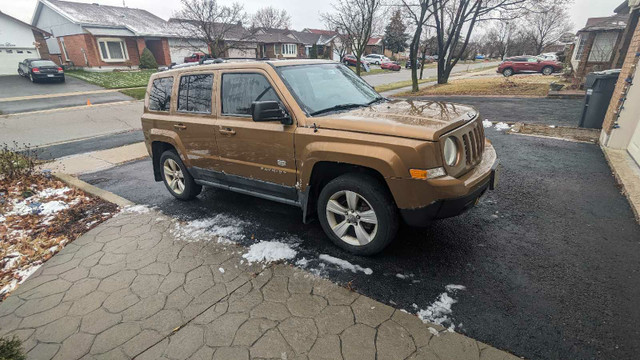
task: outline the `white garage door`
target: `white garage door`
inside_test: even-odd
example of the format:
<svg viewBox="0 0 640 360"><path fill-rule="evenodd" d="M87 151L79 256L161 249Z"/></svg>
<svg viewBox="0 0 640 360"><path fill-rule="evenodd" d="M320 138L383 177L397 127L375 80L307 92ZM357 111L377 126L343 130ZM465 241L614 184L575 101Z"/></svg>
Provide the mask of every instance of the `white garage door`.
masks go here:
<svg viewBox="0 0 640 360"><path fill-rule="evenodd" d="M229 49L228 52L229 58L246 58L255 59L256 57L256 49L254 48L249 48L247 49Z"/></svg>
<svg viewBox="0 0 640 360"><path fill-rule="evenodd" d="M21 49L0 49L0 75L17 75L18 64L25 59L30 58L39 58L39 54L35 48Z"/></svg>

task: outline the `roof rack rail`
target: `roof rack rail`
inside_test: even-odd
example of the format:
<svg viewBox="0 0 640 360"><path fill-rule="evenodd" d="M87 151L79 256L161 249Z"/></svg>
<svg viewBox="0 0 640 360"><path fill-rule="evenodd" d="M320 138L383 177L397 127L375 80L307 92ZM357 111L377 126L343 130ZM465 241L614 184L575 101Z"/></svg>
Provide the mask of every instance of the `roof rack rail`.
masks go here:
<svg viewBox="0 0 640 360"><path fill-rule="evenodd" d="M243 58L237 57L239 58L214 58L216 59L211 58L203 60L199 62L192 62L188 63L178 64L173 63L168 66L163 67L159 68L159 71L168 71L166 70L185 68L194 66L215 64L220 63L234 62L245 61L268 61L272 59L266 57L260 58Z"/></svg>

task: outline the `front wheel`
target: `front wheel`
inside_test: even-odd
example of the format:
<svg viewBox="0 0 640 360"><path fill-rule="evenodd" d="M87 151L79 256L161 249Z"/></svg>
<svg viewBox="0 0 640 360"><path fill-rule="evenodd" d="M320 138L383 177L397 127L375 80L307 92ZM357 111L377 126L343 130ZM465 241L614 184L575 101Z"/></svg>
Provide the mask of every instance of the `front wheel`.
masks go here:
<svg viewBox="0 0 640 360"><path fill-rule="evenodd" d="M160 156L160 163L163 182L171 194L178 199L183 200L193 200L202 190L202 186L195 183L193 178L188 171L176 152L171 150L167 150Z"/></svg>
<svg viewBox="0 0 640 360"><path fill-rule="evenodd" d="M503 75L503 76L507 77L512 76L514 72L513 69L509 68L505 68L507 69L504 69L502 73Z"/></svg>
<svg viewBox="0 0 640 360"><path fill-rule="evenodd" d="M370 176L363 174L345 174L331 181L323 188L318 199L318 214L322 228L334 244L356 255L372 255L380 252L394 240L398 229L398 211L385 185Z"/></svg>
<svg viewBox="0 0 640 360"><path fill-rule="evenodd" d="M553 67L549 66L547 66L542 69L542 74L545 75L550 75L552 74L554 70Z"/></svg>

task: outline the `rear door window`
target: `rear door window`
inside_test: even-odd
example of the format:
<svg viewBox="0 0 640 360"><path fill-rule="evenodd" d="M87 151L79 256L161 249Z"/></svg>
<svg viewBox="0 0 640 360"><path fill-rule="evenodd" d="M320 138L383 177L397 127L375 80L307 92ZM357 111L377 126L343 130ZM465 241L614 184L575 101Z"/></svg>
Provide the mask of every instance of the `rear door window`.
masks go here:
<svg viewBox="0 0 640 360"><path fill-rule="evenodd" d="M186 75L181 77L178 92L178 111L183 112L211 114L212 96L213 74L195 74L193 75Z"/></svg>
<svg viewBox="0 0 640 360"><path fill-rule="evenodd" d="M221 91L222 105L222 114L230 115L251 116L251 106L254 101L280 101L275 91L264 75L255 73L228 73L222 75L222 87Z"/></svg>
<svg viewBox="0 0 640 360"><path fill-rule="evenodd" d="M173 84L173 77L167 77L165 78L160 78L153 81L151 90L149 96L149 110L156 111L164 111L168 112L170 109L171 95Z"/></svg>

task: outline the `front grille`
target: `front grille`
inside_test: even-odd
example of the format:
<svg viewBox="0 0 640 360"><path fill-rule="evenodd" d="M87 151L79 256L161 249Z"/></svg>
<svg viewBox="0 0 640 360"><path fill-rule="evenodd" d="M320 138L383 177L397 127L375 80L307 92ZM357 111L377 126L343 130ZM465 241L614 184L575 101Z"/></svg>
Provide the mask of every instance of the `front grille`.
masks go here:
<svg viewBox="0 0 640 360"><path fill-rule="evenodd" d="M448 135L443 136L442 141L449 137L455 139L459 147L459 159L455 166L451 166L445 165L448 174L455 177L463 175L467 172L474 168L477 164L481 162L485 148L485 136L482 122L479 115L475 120L471 121L457 129L453 130Z"/></svg>

